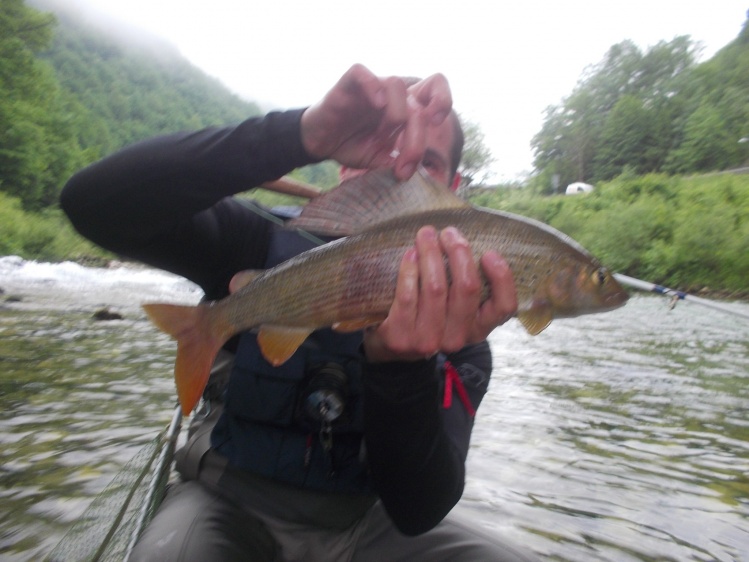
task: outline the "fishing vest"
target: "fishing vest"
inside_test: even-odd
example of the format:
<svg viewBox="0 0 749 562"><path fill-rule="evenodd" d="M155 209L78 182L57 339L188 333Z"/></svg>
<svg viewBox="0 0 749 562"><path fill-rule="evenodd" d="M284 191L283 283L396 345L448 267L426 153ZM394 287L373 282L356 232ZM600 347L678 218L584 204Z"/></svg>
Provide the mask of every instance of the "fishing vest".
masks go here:
<svg viewBox="0 0 749 562"><path fill-rule="evenodd" d="M355 493L370 493L372 489L368 476L363 447L362 377L361 332L345 334L323 329L314 332L289 360L279 367L273 367L262 356L254 333L244 332L240 338L224 401L224 411L212 433L210 444L235 467L290 484L316 490ZM312 242L291 231L276 229L272 235L265 267L270 268L316 245ZM316 406L316 392L332 392L341 399L341 411L310 412L310 405ZM338 413L333 421L324 421Z"/></svg>

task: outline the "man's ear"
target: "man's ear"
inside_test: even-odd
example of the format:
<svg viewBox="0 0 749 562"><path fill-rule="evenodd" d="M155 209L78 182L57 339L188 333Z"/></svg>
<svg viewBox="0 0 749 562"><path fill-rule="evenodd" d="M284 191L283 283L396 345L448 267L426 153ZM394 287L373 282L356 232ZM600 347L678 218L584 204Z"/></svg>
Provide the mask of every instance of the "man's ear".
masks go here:
<svg viewBox="0 0 749 562"><path fill-rule="evenodd" d="M450 189L454 192L457 190L460 185L462 178L461 174L458 172L456 172L451 184L450 185Z"/></svg>

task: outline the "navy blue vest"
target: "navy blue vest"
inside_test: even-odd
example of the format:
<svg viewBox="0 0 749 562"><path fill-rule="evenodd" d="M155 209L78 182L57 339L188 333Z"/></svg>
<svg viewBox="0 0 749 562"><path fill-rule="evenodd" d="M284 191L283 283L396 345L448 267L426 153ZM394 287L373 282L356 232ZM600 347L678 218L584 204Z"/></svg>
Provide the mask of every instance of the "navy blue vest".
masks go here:
<svg viewBox="0 0 749 562"><path fill-rule="evenodd" d="M248 332L241 335L225 399L225 409L212 434L212 446L228 459L233 466L290 484L324 491L355 492L368 493L372 491L363 454L362 402L361 397L361 333L342 334L326 329L314 332L292 357L280 367L274 368L262 356L253 333ZM320 424L303 413L303 400L321 367L332 362L345 376L345 410L332 424L331 448L324 448ZM271 267L312 247L313 243L290 231L277 230L272 234L266 267Z"/></svg>

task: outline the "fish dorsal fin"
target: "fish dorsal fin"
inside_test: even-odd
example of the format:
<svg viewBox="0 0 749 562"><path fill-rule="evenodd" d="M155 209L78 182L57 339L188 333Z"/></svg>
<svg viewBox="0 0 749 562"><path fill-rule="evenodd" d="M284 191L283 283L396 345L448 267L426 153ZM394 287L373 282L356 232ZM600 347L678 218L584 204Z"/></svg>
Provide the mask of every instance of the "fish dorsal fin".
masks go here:
<svg viewBox="0 0 749 562"><path fill-rule="evenodd" d="M274 366L279 366L288 360L312 332L310 328L297 328L282 326L274 326L264 325L260 327L257 338L262 353L266 360Z"/></svg>
<svg viewBox="0 0 749 562"><path fill-rule="evenodd" d="M323 235L340 236L348 236L395 217L429 210L466 207L470 205L455 195L449 188L434 181L422 167L406 182L398 182L390 169L382 169L371 171L343 182L337 187L317 197L305 206L299 217L289 222L289 226Z"/></svg>

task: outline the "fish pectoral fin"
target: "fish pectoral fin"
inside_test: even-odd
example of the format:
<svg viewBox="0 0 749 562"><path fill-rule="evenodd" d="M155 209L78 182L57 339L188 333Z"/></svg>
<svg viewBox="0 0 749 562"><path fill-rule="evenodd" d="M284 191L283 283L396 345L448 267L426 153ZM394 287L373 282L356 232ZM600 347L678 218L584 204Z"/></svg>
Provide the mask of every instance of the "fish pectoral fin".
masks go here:
<svg viewBox="0 0 749 562"><path fill-rule="evenodd" d="M266 360L274 366L278 366L286 362L313 331L308 328L296 328L284 326L269 326L265 325L260 327L257 338L262 353Z"/></svg>
<svg viewBox="0 0 749 562"><path fill-rule="evenodd" d="M553 318L553 310L550 304L546 303L542 304L534 304L532 308L526 311L518 313L518 318L521 323L529 334L536 335L543 331L551 322Z"/></svg>
<svg viewBox="0 0 749 562"><path fill-rule="evenodd" d="M370 326L381 323L387 316L369 316L357 319L337 322L332 325L333 330L340 333L349 333L358 331Z"/></svg>
<svg viewBox="0 0 749 562"><path fill-rule="evenodd" d="M230 281L229 286L229 293L235 293L247 285L263 273L263 270L244 270L235 274Z"/></svg>

